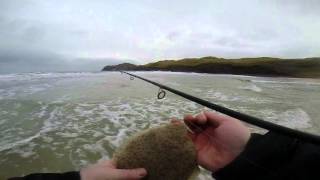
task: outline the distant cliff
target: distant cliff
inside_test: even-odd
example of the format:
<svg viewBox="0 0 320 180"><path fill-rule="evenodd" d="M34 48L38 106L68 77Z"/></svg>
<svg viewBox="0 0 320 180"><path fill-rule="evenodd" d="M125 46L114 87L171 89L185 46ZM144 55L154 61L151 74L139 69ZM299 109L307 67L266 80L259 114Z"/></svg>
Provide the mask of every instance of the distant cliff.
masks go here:
<svg viewBox="0 0 320 180"><path fill-rule="evenodd" d="M190 58L178 60L165 60L147 64L143 65L136 65L128 63L118 64L120 65L105 66L101 71L117 71L121 70L130 71L163 71L186 72L208 73L221 74L253 75L256 76L276 76L293 77L316 78L320 78L320 58L291 59L284 59L264 57L256 58L227 59L213 57L205 57L201 58Z"/></svg>
<svg viewBox="0 0 320 180"><path fill-rule="evenodd" d="M128 63L121 63L123 64L114 65L106 66L101 70L104 71L117 71L124 70L122 71L129 70L127 71L133 70L137 67L136 65Z"/></svg>

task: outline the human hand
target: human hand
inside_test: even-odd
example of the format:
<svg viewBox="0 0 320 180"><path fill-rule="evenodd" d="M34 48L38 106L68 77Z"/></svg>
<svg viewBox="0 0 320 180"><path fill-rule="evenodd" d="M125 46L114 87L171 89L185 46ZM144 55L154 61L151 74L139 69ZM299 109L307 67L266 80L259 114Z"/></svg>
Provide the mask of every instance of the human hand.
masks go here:
<svg viewBox="0 0 320 180"><path fill-rule="evenodd" d="M198 127L194 133L189 133L192 140L196 147L198 164L204 168L211 171L216 171L224 167L235 159L244 149L250 137L249 129L245 126L238 120L234 118L214 112L203 112L194 117L192 115L188 115L183 118L186 124L190 124L196 127ZM199 131L199 127L201 127L202 131Z"/></svg>
<svg viewBox="0 0 320 180"><path fill-rule="evenodd" d="M89 166L85 168L80 171L81 180L133 180L140 179L147 175L147 171L143 168L133 169L117 169L113 162L110 160L105 160L93 165Z"/></svg>

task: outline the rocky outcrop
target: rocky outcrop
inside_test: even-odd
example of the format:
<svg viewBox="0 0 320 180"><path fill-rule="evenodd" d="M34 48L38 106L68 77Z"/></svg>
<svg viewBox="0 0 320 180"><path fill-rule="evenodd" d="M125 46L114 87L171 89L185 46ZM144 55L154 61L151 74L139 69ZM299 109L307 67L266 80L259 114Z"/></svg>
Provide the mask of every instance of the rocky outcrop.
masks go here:
<svg viewBox="0 0 320 180"><path fill-rule="evenodd" d="M128 71L135 70L137 66L133 64L127 63L121 63L123 64L113 65L106 66L101 70L104 71Z"/></svg>

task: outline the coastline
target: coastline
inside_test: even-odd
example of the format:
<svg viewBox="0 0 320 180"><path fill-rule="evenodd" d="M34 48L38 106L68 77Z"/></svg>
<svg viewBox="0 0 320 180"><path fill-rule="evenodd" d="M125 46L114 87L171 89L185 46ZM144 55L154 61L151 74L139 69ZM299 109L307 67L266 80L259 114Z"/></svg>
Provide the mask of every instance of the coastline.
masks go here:
<svg viewBox="0 0 320 180"><path fill-rule="evenodd" d="M267 77L275 77L298 78L311 78L320 79L320 58L292 59L264 58L253 58L231 59L224 59L212 57L205 57L203 58L193 58L177 60L167 60L141 65L137 65L128 63L124 63L116 65L105 66L101 71L164 71L173 72L196 73L219 74L244 75L250 76Z"/></svg>
<svg viewBox="0 0 320 180"><path fill-rule="evenodd" d="M208 73L202 72L204 73L198 72L192 72L174 71L156 70L152 71L152 70L147 71L141 70L130 70L126 72L135 73L161 73L168 74L172 73L174 76L175 74L182 75L190 75L205 76L209 75L216 76L235 77L254 78L267 78L286 79L290 79L294 80L295 79L299 80L300 79L311 80L315 80L320 82L320 77L301 77L283 76L279 76L265 75L267 76L257 75L240 74L236 74L216 73ZM100 71L103 72L121 72L119 71Z"/></svg>

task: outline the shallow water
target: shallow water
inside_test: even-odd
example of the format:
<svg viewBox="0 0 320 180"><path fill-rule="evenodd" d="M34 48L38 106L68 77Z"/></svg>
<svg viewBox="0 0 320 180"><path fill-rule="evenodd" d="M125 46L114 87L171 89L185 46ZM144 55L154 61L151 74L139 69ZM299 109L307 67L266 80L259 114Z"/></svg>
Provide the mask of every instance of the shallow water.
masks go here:
<svg viewBox="0 0 320 180"><path fill-rule="evenodd" d="M202 111L203 107L170 93L162 101L155 98L159 88L137 79L131 81L127 75L122 75L117 72L106 72L104 73L36 73L0 75L0 179L12 176L18 176L38 172L58 172L78 169L88 164L103 158L108 159L119 144L132 134L138 131L167 121L173 117L181 118L185 114L189 113L193 114ZM283 125L301 130L320 134L319 106L320 102L320 79L303 79L259 77L224 75L215 75L188 73L150 72L137 72L137 74L227 107ZM209 179L205 172L198 179ZM259 129L252 127L252 131L264 132Z"/></svg>

